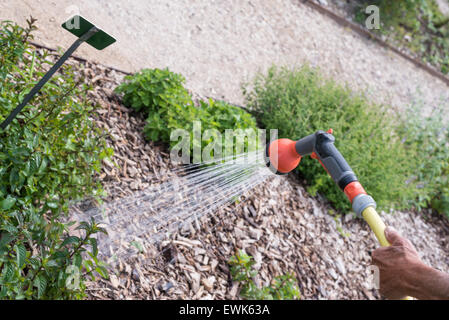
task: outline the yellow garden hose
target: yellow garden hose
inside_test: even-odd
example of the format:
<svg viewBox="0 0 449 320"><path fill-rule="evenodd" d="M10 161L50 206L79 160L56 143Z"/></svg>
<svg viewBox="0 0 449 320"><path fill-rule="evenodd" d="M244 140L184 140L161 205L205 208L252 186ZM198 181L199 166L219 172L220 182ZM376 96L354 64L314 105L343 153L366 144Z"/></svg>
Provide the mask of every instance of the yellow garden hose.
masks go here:
<svg viewBox="0 0 449 320"><path fill-rule="evenodd" d="M386 227L384 223L380 217L377 212L373 207L370 206L363 210L362 215L365 220L373 231L381 246L390 246L390 244L387 240L384 233Z"/></svg>

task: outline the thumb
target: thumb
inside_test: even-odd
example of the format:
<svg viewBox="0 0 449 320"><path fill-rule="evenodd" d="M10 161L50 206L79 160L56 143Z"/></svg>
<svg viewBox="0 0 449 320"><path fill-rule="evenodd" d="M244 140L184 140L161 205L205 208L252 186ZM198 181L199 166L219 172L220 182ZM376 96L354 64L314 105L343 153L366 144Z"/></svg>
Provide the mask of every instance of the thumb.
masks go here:
<svg viewBox="0 0 449 320"><path fill-rule="evenodd" d="M386 238L391 245L403 245L404 243L403 239L396 230L392 227L386 227L385 231L384 232Z"/></svg>

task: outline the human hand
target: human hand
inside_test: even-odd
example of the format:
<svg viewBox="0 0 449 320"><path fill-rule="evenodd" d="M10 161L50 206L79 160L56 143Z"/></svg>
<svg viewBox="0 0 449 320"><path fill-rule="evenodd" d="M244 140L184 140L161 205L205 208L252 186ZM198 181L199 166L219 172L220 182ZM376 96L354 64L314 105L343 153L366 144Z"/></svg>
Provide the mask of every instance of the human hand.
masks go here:
<svg viewBox="0 0 449 320"><path fill-rule="evenodd" d="M426 267L420 258L415 248L409 240L400 236L398 232L389 226L385 230L386 239L390 242L391 246L387 247L381 247L372 252L372 262L379 268L380 284L380 293L390 299L399 299L404 298L409 295L414 291L414 287L416 283L416 277L422 268Z"/></svg>

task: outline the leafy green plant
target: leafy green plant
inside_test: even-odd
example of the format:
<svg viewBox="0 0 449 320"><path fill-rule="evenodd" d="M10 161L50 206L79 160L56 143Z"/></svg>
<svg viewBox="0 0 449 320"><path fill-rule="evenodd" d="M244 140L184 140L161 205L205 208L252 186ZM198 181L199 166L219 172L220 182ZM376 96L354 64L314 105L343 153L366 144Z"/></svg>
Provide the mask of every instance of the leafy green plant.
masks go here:
<svg viewBox="0 0 449 320"><path fill-rule="evenodd" d="M244 92L249 108L257 114L260 125L267 129L278 129L279 138L298 139L320 130L333 128L337 147L351 166L368 193L372 195L380 207L395 204L400 207L410 204L409 200L415 198L417 191L416 182L409 179L414 172L418 162L413 149L406 149L396 133L396 126L391 115L384 107L369 103L366 98L321 76L319 70L305 66L295 69L271 67L266 74L259 73L252 83L244 87ZM309 186L308 191L312 194L319 192L327 197L337 210L350 210L350 204L345 196L317 161L305 156L297 169Z"/></svg>
<svg viewBox="0 0 449 320"><path fill-rule="evenodd" d="M171 110L183 112L184 115L190 115L184 110L192 111L191 107L193 102L188 92L183 85L185 80L183 76L172 72L167 69L159 69L144 69L134 75L126 76L124 82L116 88L116 92L123 95L123 103L131 107L137 111L141 111L148 115L147 125L145 129L145 133L147 138L154 141L169 141L170 135L166 127L166 123L167 113Z"/></svg>
<svg viewBox="0 0 449 320"><path fill-rule="evenodd" d="M301 296L298 288L296 284L296 280L293 274L288 274L275 277L270 285L262 288L258 288L252 279L257 275L257 271L253 269L255 262L253 258L245 253L243 250L238 250L236 254L230 258L229 262L231 275L233 280L241 283L241 287L240 296L245 299L256 300L287 300L300 299Z"/></svg>
<svg viewBox="0 0 449 320"><path fill-rule="evenodd" d="M444 16L439 9L438 5L435 0L403 0L399 1L379 0L370 1L360 0L355 3L357 3L355 13L356 21L364 25L366 18L365 8L369 5L375 5L379 7L380 21L382 25L381 30L371 30L387 37L387 40L396 45L405 47L425 61L437 67L444 73L449 73L449 16Z"/></svg>
<svg viewBox="0 0 449 320"><path fill-rule="evenodd" d="M415 171L415 178L418 182L419 192L415 204L418 209L424 207L431 207L449 218L449 142L449 129L447 123L443 122L444 111L443 107L435 108L429 116L425 117L422 116L422 111L418 104L404 112L402 119L402 125L398 128L399 134L403 137L405 145L410 149L414 149L418 150L418 156L420 160Z"/></svg>
<svg viewBox="0 0 449 320"><path fill-rule="evenodd" d="M69 201L104 194L101 185L94 177L100 171L102 159L112 156L112 150L107 148L103 134L89 118L94 108L86 99L87 87L81 84L72 66L66 65L41 91L7 128L0 135L0 299L74 299L84 297L84 281L88 275L94 278L94 272L107 277L105 266L97 258L97 246L93 234L104 231L93 221L80 223L74 236L74 224L63 222L68 211ZM32 18L25 29L7 21L0 21L0 122L5 119L51 64L46 53L41 56L28 43L34 29Z"/></svg>
<svg viewBox="0 0 449 320"><path fill-rule="evenodd" d="M400 20L404 18L412 19L416 16L416 12L422 8L427 5L428 0L403 0L399 1L377 0L369 1L361 0L360 3L365 7L368 5L376 5L380 10L381 19L384 21L384 24L388 24L399 23Z"/></svg>
<svg viewBox="0 0 449 320"><path fill-rule="evenodd" d="M170 141L170 133L176 129L183 129L190 132L190 147L191 151L196 142L193 138L193 125L195 120L201 122L201 134L210 129L216 129L220 135L227 129L257 129L255 119L248 113L240 108L221 101L215 101L211 99L207 101L200 101L198 106L194 105L191 97L183 85L185 79L181 75L173 73L167 69L145 69L133 75L125 77L125 81L117 87L116 92L123 95L123 103L139 111L143 112L148 115L144 132L147 139L155 141L162 141L174 146L178 141ZM217 134L201 141L202 148L219 138ZM253 147L246 144L245 149Z"/></svg>

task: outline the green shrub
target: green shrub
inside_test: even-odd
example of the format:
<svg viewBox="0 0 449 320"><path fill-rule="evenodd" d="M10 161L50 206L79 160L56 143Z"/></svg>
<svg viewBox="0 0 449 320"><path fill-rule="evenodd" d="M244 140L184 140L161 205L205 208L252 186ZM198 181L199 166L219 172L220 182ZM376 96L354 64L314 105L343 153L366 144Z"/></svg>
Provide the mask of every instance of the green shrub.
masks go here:
<svg viewBox="0 0 449 320"><path fill-rule="evenodd" d="M369 5L375 5L379 8L381 20L383 23L388 25L397 24L404 19L411 19L416 20L417 11L427 5L428 0L403 0L399 1L379 0L372 0L368 1L362 0L358 0L361 4L362 10Z"/></svg>
<svg viewBox="0 0 449 320"><path fill-rule="evenodd" d="M80 237L69 234L69 229L75 225L61 222L68 211L69 201L102 194L101 185L94 180L94 174L99 172L102 159L112 154L110 150L105 148L105 141L89 117L94 108L87 102L85 93L87 88L78 84L71 66L64 66L60 75L56 75L6 129L0 133L0 299L71 299L84 297L84 279L95 270L106 277L106 271L97 258L96 242L92 235L103 230L93 222L79 224ZM4 120L23 98L25 93L42 77L49 63L46 55L40 56L27 44L34 24L30 20L28 28L24 29L10 22L1 21L0 29L0 121Z"/></svg>
<svg viewBox="0 0 449 320"><path fill-rule="evenodd" d="M252 279L257 275L257 271L253 269L255 262L253 258L245 253L243 250L239 250L236 254L230 258L229 262L231 275L233 280L241 283L241 287L240 296L245 299L254 300L289 300L300 299L301 295L297 286L295 278L293 274L288 274L274 278L271 285L260 288L257 287Z"/></svg>
<svg viewBox="0 0 449 320"><path fill-rule="evenodd" d="M395 126L391 116L384 107L368 103L365 98L321 76L318 71L307 66L296 69L271 67L266 75L258 74L251 86L245 86L244 92L249 108L255 112L262 127L269 129L278 129L279 138L298 139L320 130L333 129L336 140L335 144L356 174L368 193L374 197L380 207L395 204L399 207L407 204L407 200L413 199L417 190L413 181L406 183L416 167L416 158L411 150L407 151L395 133ZM312 195L317 191L325 195L337 209L350 210L350 204L344 194L327 174L318 161L305 156L297 169L309 184L309 191Z"/></svg>
<svg viewBox="0 0 449 320"><path fill-rule="evenodd" d="M144 69L133 75L125 77L125 82L116 88L116 92L123 95L123 103L131 107L137 111L141 111L148 115L147 125L145 128L146 137L150 140L157 141L164 141L168 142L170 138L170 133L167 127L167 122L168 112L172 110L184 111L184 115L189 116L190 114L184 110L191 111L193 102L188 92L183 85L185 80L183 76L169 71L168 69Z"/></svg>
<svg viewBox="0 0 449 320"><path fill-rule="evenodd" d="M385 35L390 42L392 39L395 45L406 47L425 61L437 67L444 73L449 73L449 16L444 16L439 9L438 5L435 0L403 0L399 1L383 0L360 0L356 2L355 18L359 23L364 24L367 17L364 9L369 5L375 5L379 7L380 21L382 26L380 30L371 30L374 32Z"/></svg>
<svg viewBox="0 0 449 320"><path fill-rule="evenodd" d="M421 108L416 104L414 107L409 109L402 117L402 124L398 129L401 136L404 139L406 147L417 151L419 159L418 166L416 170L416 179L418 183L419 192L415 204L418 208L431 206L434 209L449 218L449 182L448 178L449 174L449 129L447 125L443 120L444 112L443 108L435 108L429 117L423 117Z"/></svg>
<svg viewBox="0 0 449 320"><path fill-rule="evenodd" d="M126 77L124 83L117 87L116 92L123 95L123 103L139 111L143 112L148 115L144 132L147 139L155 141L162 141L174 146L178 141L170 141L171 131L177 129L184 129L190 132L190 149L193 150L193 124L196 120L201 122L201 133L208 129L215 129L222 133L227 129L257 129L255 119L248 113L240 108L221 101L215 101L211 99L207 101L200 101L198 106L195 106L187 90L183 87L184 79L181 75L173 73L166 69L145 69L133 75ZM216 139L215 134L212 138L201 140L202 148ZM252 148L246 142L246 148Z"/></svg>

